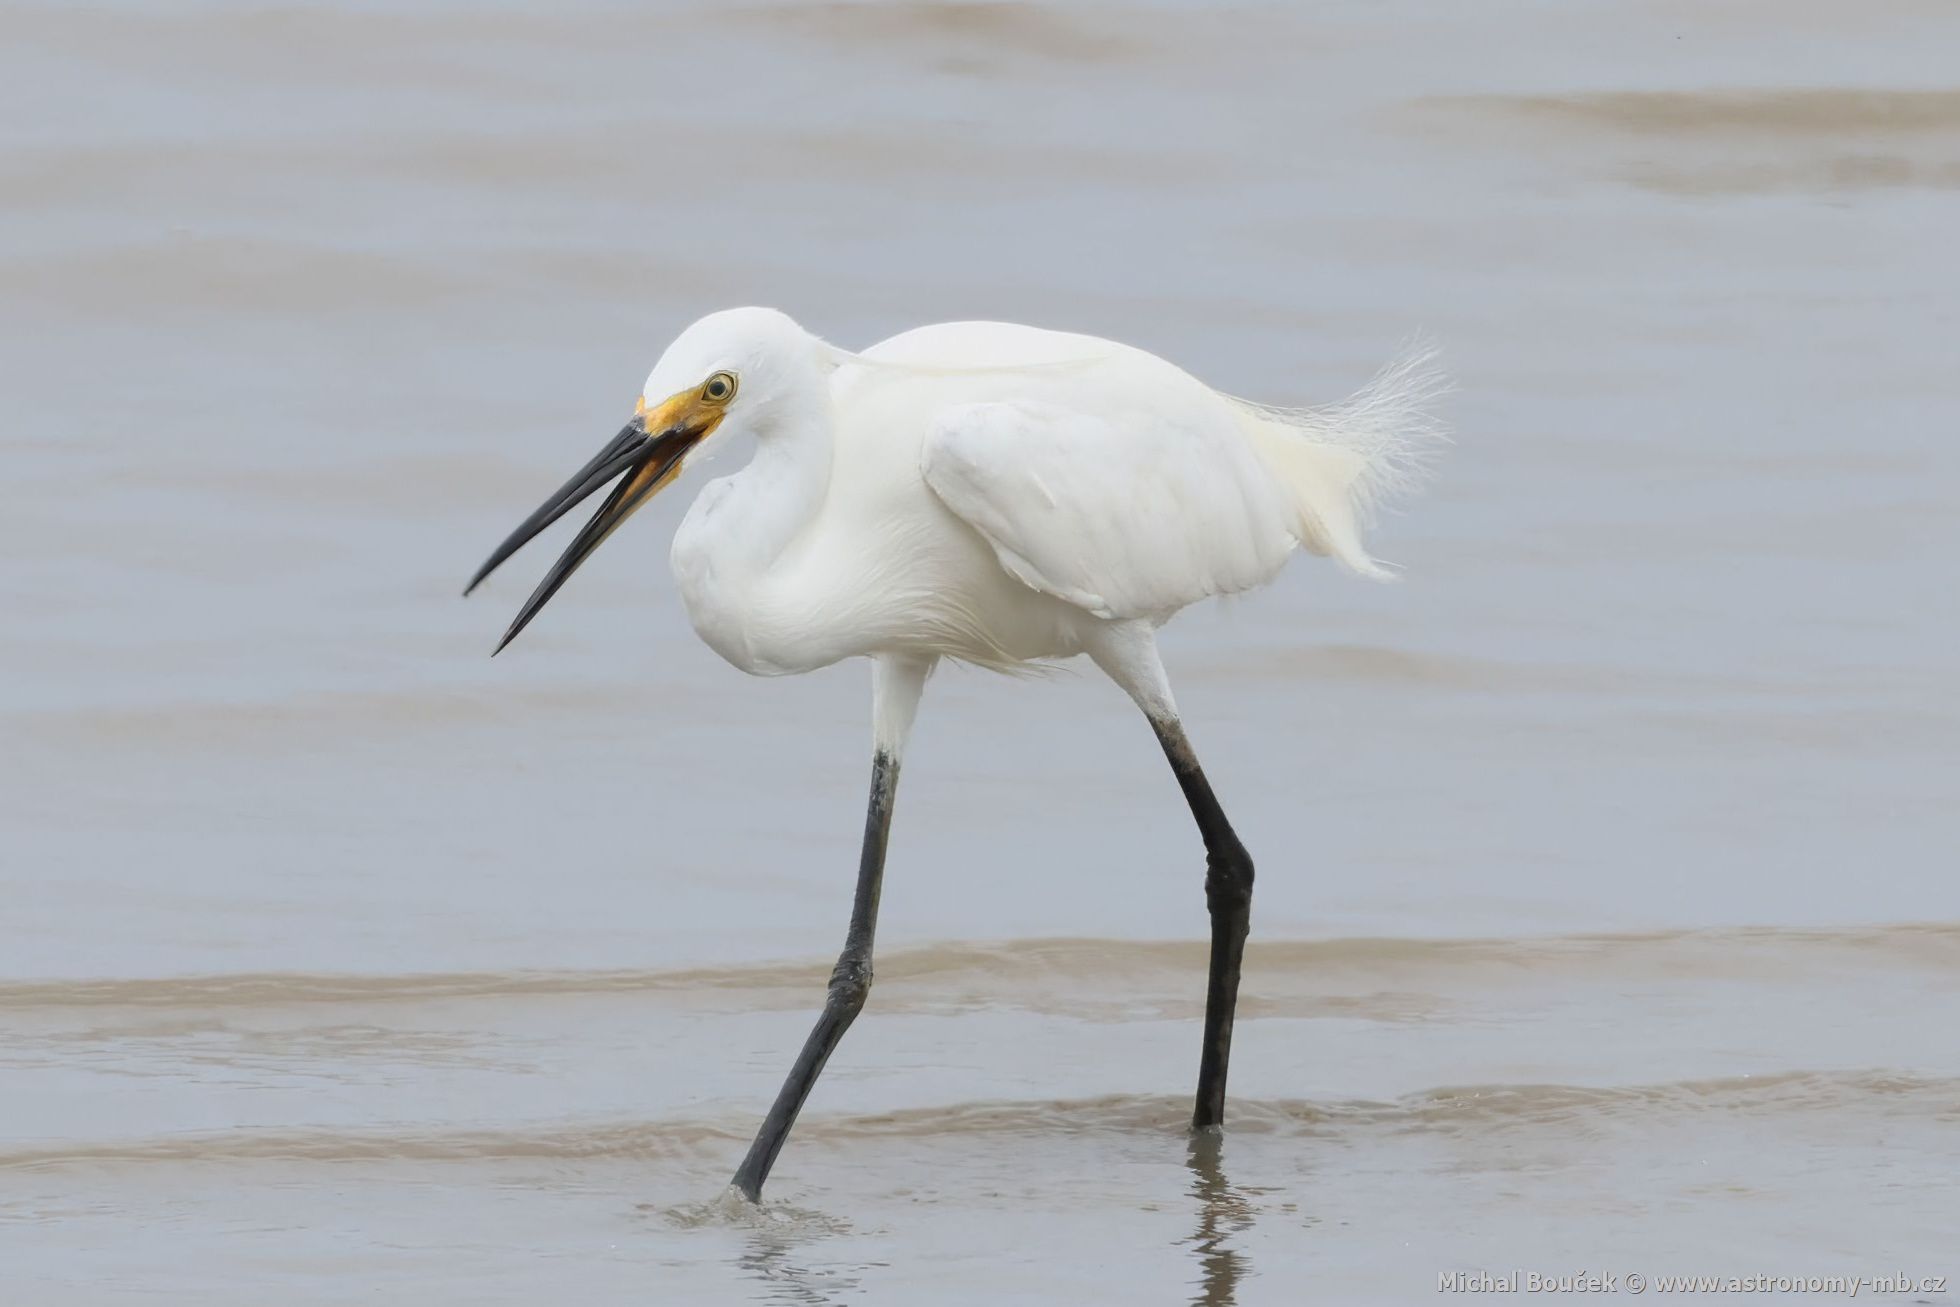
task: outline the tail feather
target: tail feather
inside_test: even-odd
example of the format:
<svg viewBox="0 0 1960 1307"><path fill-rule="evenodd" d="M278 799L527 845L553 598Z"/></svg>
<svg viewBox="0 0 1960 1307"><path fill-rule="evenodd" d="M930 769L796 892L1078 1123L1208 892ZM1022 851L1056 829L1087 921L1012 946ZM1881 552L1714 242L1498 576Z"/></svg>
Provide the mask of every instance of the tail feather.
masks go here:
<svg viewBox="0 0 1960 1307"><path fill-rule="evenodd" d="M1256 448L1293 494L1300 511L1299 537L1303 546L1316 554L1333 556L1359 574L1386 580L1393 574L1366 551L1361 533L1386 503L1414 491L1424 481L1438 448L1448 442L1448 430L1434 410L1452 384L1437 365L1438 350L1419 337L1354 395L1334 405L1305 408L1281 408L1237 400Z"/></svg>

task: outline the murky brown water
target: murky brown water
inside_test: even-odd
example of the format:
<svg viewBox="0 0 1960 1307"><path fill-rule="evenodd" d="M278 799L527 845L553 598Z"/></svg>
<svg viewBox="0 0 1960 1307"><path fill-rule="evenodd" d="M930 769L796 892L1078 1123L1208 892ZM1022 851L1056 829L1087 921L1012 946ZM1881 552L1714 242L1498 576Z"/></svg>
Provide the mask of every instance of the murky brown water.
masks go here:
<svg viewBox="0 0 1960 1307"><path fill-rule="evenodd" d="M461 1302L1401 1302L1434 1300L1441 1270L1954 1275L1960 1213L1960 699L1954 691L1960 189L1960 11L1943 5L1617 3L1249 8L1013 4L306 8L14 5L0 14L0 284L8 408L0 439L0 1264L7 1304ZM466 605L454 593L487 547L616 425L658 348L701 311L770 302L852 346L928 320L1001 316L1135 340L1234 392L1289 403L1339 396L1419 327L1446 345L1461 439L1434 491L1382 533L1407 581L1377 588L1305 562L1268 593L1186 615L1167 647L1195 738L1261 869L1227 1139L1193 1151L1183 1137L1202 989L1202 863L1160 759L1120 695L1091 675L1018 683L955 671L930 692L898 812L874 1000L823 1081L757 1216L714 1202L805 1029L846 915L865 770L865 672L749 682L695 643L669 589L665 544L686 494L661 500L506 657L483 657L534 573L518 566Z"/></svg>

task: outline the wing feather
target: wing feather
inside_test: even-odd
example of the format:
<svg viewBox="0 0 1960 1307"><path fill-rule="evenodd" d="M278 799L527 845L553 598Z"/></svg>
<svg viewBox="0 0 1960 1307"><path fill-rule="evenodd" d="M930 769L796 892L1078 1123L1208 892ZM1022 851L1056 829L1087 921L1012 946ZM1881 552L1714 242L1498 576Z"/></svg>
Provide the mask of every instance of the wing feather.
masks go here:
<svg viewBox="0 0 1960 1307"><path fill-rule="evenodd" d="M924 444L923 475L935 495L991 545L1003 568L1026 585L1108 619L1161 618L1205 597L1241 592L1270 580L1298 542L1290 527L1298 515L1235 421L1191 421L1137 413L1122 422L1045 403L1017 401L960 405L942 412Z"/></svg>

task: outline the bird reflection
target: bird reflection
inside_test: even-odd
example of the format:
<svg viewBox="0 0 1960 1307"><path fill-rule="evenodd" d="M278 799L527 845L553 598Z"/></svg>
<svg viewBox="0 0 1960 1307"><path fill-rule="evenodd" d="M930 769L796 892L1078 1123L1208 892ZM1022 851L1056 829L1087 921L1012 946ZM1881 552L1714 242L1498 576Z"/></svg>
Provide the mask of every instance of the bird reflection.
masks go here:
<svg viewBox="0 0 1960 1307"><path fill-rule="evenodd" d="M849 1231L849 1224L817 1212L775 1204L763 1207L740 1201L739 1210L732 1213L726 1203L699 1204L671 1212L668 1218L684 1226L733 1225L743 1242L732 1264L757 1285L756 1301L795 1307L838 1307L860 1300L866 1274L890 1265L881 1261L859 1262L821 1258L819 1249L827 1239ZM1238 1244L1256 1219L1255 1196L1268 1191L1234 1185L1224 1171L1222 1135L1203 1132L1189 1137L1185 1162L1190 1178L1187 1188L1196 1216L1195 1232L1180 1242L1191 1247L1198 1266L1190 1307L1237 1307L1239 1285L1253 1273L1247 1255Z"/></svg>
<svg viewBox="0 0 1960 1307"><path fill-rule="evenodd" d="M745 1247L737 1263L742 1271L762 1285L762 1301L804 1307L837 1307L860 1292L859 1267L841 1266L823 1268L813 1265L807 1255L813 1244L836 1229L800 1223L753 1226L747 1233Z"/></svg>
<svg viewBox="0 0 1960 1307"><path fill-rule="evenodd" d="M1200 1132L1190 1138L1186 1162L1193 1179L1189 1191L1197 1205L1198 1226L1190 1241L1202 1271L1191 1307L1235 1307L1238 1283L1250 1272L1245 1254L1233 1245L1233 1236L1249 1228L1253 1222L1253 1206L1245 1193L1231 1185L1222 1167L1223 1136L1215 1132Z"/></svg>

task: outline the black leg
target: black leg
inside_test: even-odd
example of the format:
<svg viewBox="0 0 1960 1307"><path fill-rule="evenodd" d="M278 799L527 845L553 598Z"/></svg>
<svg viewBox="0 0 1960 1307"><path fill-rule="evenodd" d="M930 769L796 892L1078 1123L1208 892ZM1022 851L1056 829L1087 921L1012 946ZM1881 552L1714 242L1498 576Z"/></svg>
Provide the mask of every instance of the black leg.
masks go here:
<svg viewBox="0 0 1960 1307"><path fill-rule="evenodd" d="M1159 720L1151 720L1199 828L1207 853L1206 895L1212 928L1204 1034L1192 1129L1201 1130L1219 1126L1223 1121L1228 1065L1244 944L1249 928L1249 908L1254 876L1252 861L1227 820L1180 725L1174 718Z"/></svg>
<svg viewBox="0 0 1960 1307"><path fill-rule="evenodd" d="M846 943L830 979L825 1007L732 1182L751 1201L759 1200L761 1189L805 1101L832 1052L864 1005L873 981L873 943L898 770L897 760L882 750L875 755L858 880Z"/></svg>

